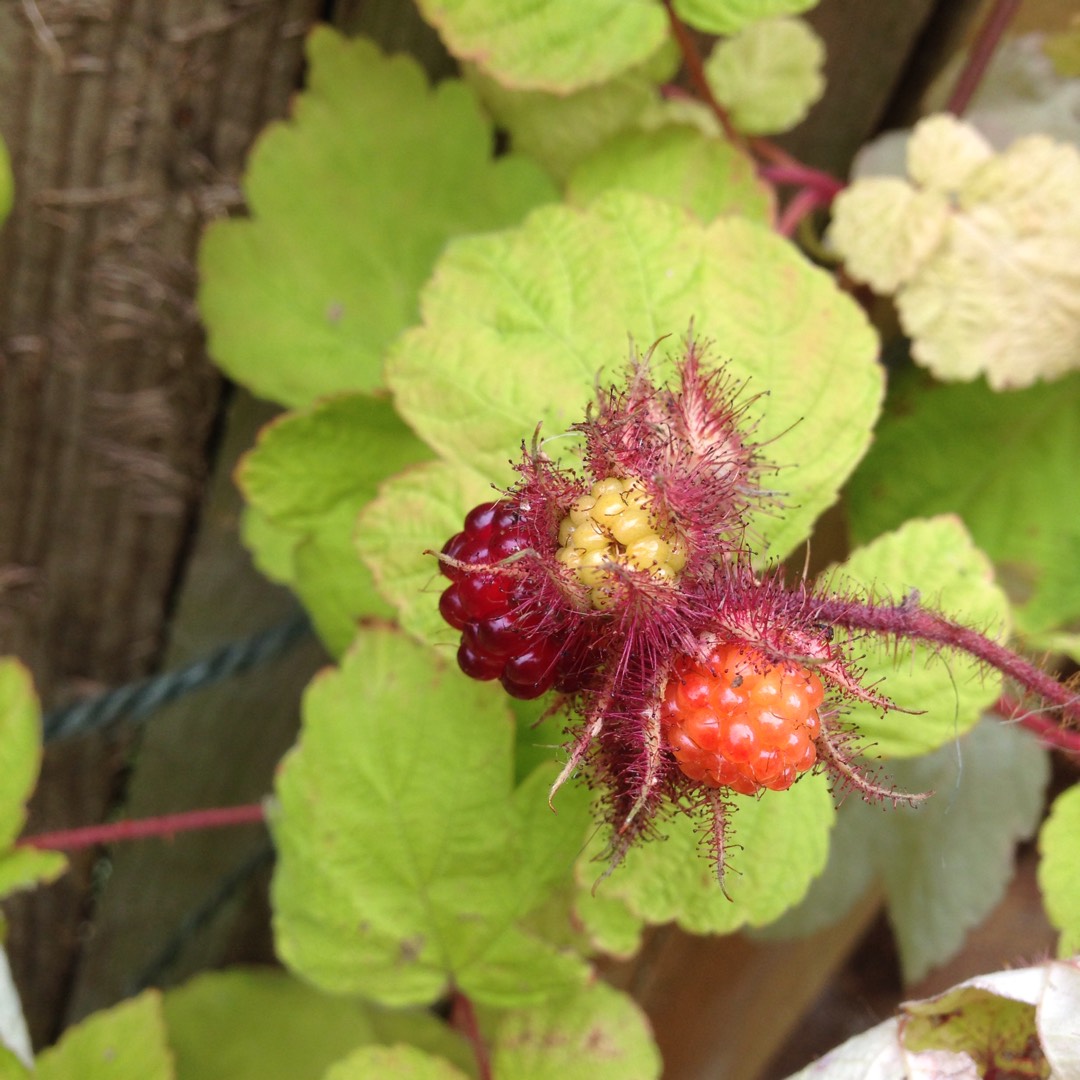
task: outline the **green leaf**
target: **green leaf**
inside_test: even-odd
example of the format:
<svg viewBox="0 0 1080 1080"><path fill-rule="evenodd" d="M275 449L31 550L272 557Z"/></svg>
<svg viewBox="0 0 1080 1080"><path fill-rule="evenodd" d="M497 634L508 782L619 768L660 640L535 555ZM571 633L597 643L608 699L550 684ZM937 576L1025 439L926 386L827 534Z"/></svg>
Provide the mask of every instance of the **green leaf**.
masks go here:
<svg viewBox="0 0 1080 1080"><path fill-rule="evenodd" d="M448 582L440 575L436 559L425 551L438 551L449 538L461 530L468 509L497 496L490 485L473 471L440 461L419 465L384 483L377 498L361 513L357 530L357 545L383 596L395 606L401 626L419 640L447 648L448 652L457 647L459 635L440 617L437 598Z"/></svg>
<svg viewBox="0 0 1080 1080"><path fill-rule="evenodd" d="M973 1069L967 1075L992 1076L1006 1070L1029 1056L1032 1043L1037 1043L1034 1007L1026 1002L1013 1000L977 986L961 986L926 1001L904 1003L906 1018L901 1031L902 1042L908 1051L917 1053L937 1050L966 1055ZM976 1060L980 1065L979 1071L973 1071Z"/></svg>
<svg viewBox="0 0 1080 1080"><path fill-rule="evenodd" d="M59 851L41 851L28 847L19 847L0 855L0 897L35 886L40 883L47 883L55 880L67 869L67 858Z"/></svg>
<svg viewBox="0 0 1080 1080"><path fill-rule="evenodd" d="M862 543L914 516L953 512L961 516L979 546L996 562L1000 579L1018 606L1015 618L1025 633L1043 632L1080 619L1080 519L1075 511L1080 494L1080 374L1047 386L1039 386L1007 395L995 394L983 385L941 387L912 396L902 415L888 416L879 427L874 445L849 485L850 522L855 540Z"/></svg>
<svg viewBox="0 0 1080 1080"><path fill-rule="evenodd" d="M734 376L750 380L748 392L769 394L750 405L748 419L771 459L800 466L779 474L788 510L783 516L755 518L754 527L778 558L802 540L866 448L880 396L882 374L875 362L876 340L862 313L827 274L809 265L793 247L764 227L729 217L704 226L680 208L635 193L611 193L584 210L550 206L533 212L522 227L494 235L461 239L450 245L422 297L423 325L405 334L389 360L388 375L401 413L419 434L449 460L505 484L512 476L506 461L541 422L550 437L582 418L599 370L608 379L622 372L628 334L644 350L663 335L672 335L671 352L693 319L696 332L716 341L715 357L727 360Z"/></svg>
<svg viewBox="0 0 1080 1080"><path fill-rule="evenodd" d="M550 1000L536 1007L505 1014L499 1018L493 1032L492 1074L523 1080L652 1080L661 1076L662 1063L643 1012L629 996L599 981L566 996Z"/></svg>
<svg viewBox="0 0 1080 1080"><path fill-rule="evenodd" d="M876 753L885 758L915 756L937 748L971 728L998 696L1001 688L979 663L962 655L919 644L899 650L893 641L876 642L860 636L856 645L865 672L864 685L875 685L899 707L885 713L865 703L854 702L846 716ZM956 622L977 627L992 637L1008 633L1011 612L1005 595L994 582L991 562L973 543L961 521L952 515L926 520L915 520L859 549L832 575L833 592L853 582L879 599L895 603L917 586L922 603L940 611Z"/></svg>
<svg viewBox="0 0 1080 1080"><path fill-rule="evenodd" d="M618 187L668 199L695 214L703 223L725 214L739 215L769 225L773 219L774 201L771 188L758 178L752 159L727 141L703 134L699 129L681 125L673 125L650 132L634 131L618 135L581 163L571 177L567 191L569 201L582 205L591 202L610 189Z"/></svg>
<svg viewBox="0 0 1080 1080"><path fill-rule="evenodd" d="M175 1074L172 1054L167 1043L160 993L151 990L111 1008L94 1014L66 1031L58 1043L37 1057L36 1080L150 1080L173 1080Z"/></svg>
<svg viewBox="0 0 1080 1080"><path fill-rule="evenodd" d="M660 47L668 33L667 20L661 6L653 0L592 0L587 5L573 0L417 0L422 15L436 27L450 52L460 59L474 62L489 76L508 87L566 93L607 80L645 61Z"/></svg>
<svg viewBox="0 0 1080 1080"><path fill-rule="evenodd" d="M588 972L580 957L558 951L517 925L569 874L587 824L585 793L565 791L557 815L550 813L546 793L553 771L538 772L513 790L513 728L499 695L452 670L452 663L390 631L363 631L339 670L320 675L306 694L301 741L280 768L276 787L281 805L273 826L280 857L273 887L278 953L303 978L336 993L361 993L390 1005L433 1002L452 983L480 1002L511 1005L534 1002L578 984Z"/></svg>
<svg viewBox="0 0 1080 1080"><path fill-rule="evenodd" d="M383 352L396 335L416 318L416 296L446 241L453 235L503 227L520 219L527 210L556 196L548 181L531 163L514 157L491 160L492 133L468 88L454 80L431 90L417 62L404 57L386 58L367 40L346 40L327 27L317 27L308 39L308 88L295 99L292 121L273 125L261 135L250 160L244 186L252 218L217 221L207 230L200 254L200 308L208 328L210 352L227 373L262 396L295 406L343 389L371 391L380 384Z"/></svg>
<svg viewBox="0 0 1080 1080"><path fill-rule="evenodd" d="M3 796L0 800L0 896L58 877L66 867L66 859L59 852L46 852L25 848L11 849L25 822L25 803L35 788L41 761L41 729L40 708L29 671L16 659L0 658L0 774L4 777Z"/></svg>
<svg viewBox="0 0 1080 1080"><path fill-rule="evenodd" d="M1049 817L1042 827L1039 837L1040 864L1038 878L1045 906L1052 923L1061 932L1059 955L1068 956L1080 951L1080 785L1074 785L1056 798L1051 807Z"/></svg>
<svg viewBox="0 0 1080 1080"><path fill-rule="evenodd" d="M298 542L296 533L275 523L267 516L248 504L243 511L240 523L240 531L242 542L252 556L254 564L263 574L276 583L293 586L295 582L294 552Z"/></svg>
<svg viewBox="0 0 1080 1080"><path fill-rule="evenodd" d="M17 659L0 659L0 773L4 778L4 799L0 801L0 847L7 848L13 844L25 821L25 802L34 789L41 761L41 731L40 710L29 672Z"/></svg>
<svg viewBox="0 0 1080 1080"><path fill-rule="evenodd" d="M595 883L598 870L595 861L579 863L579 879L584 887L577 909L588 930L592 921L590 896L594 883L600 899L619 899L639 918L651 924L674 921L691 933L729 933L743 926L761 926L773 921L803 897L810 884L825 866L835 810L825 777L816 775L805 777L786 793L764 792L760 798L731 795L725 894L718 885L715 867L704 851L700 824L681 812L663 828L667 839L636 845L607 879ZM591 845L594 858L604 849L602 836ZM601 912L603 934L609 914Z"/></svg>
<svg viewBox="0 0 1080 1080"><path fill-rule="evenodd" d="M358 394L335 397L305 411L289 414L262 429L257 446L242 459L237 475L244 495L259 519L251 521L244 537L254 545L257 562L297 591L332 653L341 654L353 638L358 617L391 615L392 610L377 592L371 574L355 549L356 520L362 507L374 497L379 483L394 472L430 456L430 452L402 423L388 401Z"/></svg>
<svg viewBox="0 0 1080 1080"><path fill-rule="evenodd" d="M14 183L9 154L2 138L0 138L0 226L4 222L13 204L14 196Z"/></svg>
<svg viewBox="0 0 1080 1080"><path fill-rule="evenodd" d="M249 968L203 974L163 997L170 1044L176 1053L177 1080L318 1080L329 1066L361 1044L404 1041L453 1058L460 1063L468 1062L468 1049L450 1029L425 1010L386 1012L364 1001L325 994L277 970Z"/></svg>
<svg viewBox="0 0 1080 1080"><path fill-rule="evenodd" d="M0 1042L0 1080L33 1080L36 1075L24 1064L16 1054L5 1045Z"/></svg>
<svg viewBox="0 0 1080 1080"><path fill-rule="evenodd" d="M369 1046L360 1048L325 1072L324 1080L370 1080L374 1077L392 1077L396 1080L468 1080L468 1075L445 1060L431 1055L411 1046L398 1045L389 1047Z"/></svg>
<svg viewBox="0 0 1080 1080"><path fill-rule="evenodd" d="M882 813L882 808L851 797L840 807L828 864L823 875L812 884L804 902L764 933L771 937L803 936L841 920L876 878L883 884L906 983L914 982L958 951L967 932L981 922L1000 900L1013 874L1015 846L1035 833L1041 817L1049 770L1049 756L1028 733L989 717L957 742L920 759L889 762L887 774L900 792L934 791L934 796L914 808L902 805Z"/></svg>
<svg viewBox="0 0 1080 1080"><path fill-rule="evenodd" d="M647 62L604 81L568 94L512 89L485 75L472 64L467 67L465 77L501 129L509 133L513 148L538 162L556 179L564 182L577 164L613 136L631 127L648 114L659 100L658 84L674 74L678 59L673 49L666 47Z"/></svg>
<svg viewBox="0 0 1080 1080"><path fill-rule="evenodd" d="M818 0L674 0L675 12L684 20L699 30L714 34L733 34L761 20L775 16L793 15L805 12L816 6Z"/></svg>
<svg viewBox="0 0 1080 1080"><path fill-rule="evenodd" d="M1029 734L996 720L983 721L955 746L944 747L923 760L890 764L890 774L900 790L936 792L919 809L899 808L888 837L872 850L888 897L889 917L896 935L905 982L911 985L960 949L967 932L981 922L1000 901L1014 873L1015 844L1032 836L1041 818L1050 771L1049 755ZM862 803L861 812L884 818L879 809Z"/></svg>
<svg viewBox="0 0 1080 1080"><path fill-rule="evenodd" d="M732 123L738 131L757 135L778 133L792 128L802 120L824 91L825 44L807 23L795 18L777 17L753 22L734 36L717 44L705 63L706 78L717 100L728 110Z"/></svg>

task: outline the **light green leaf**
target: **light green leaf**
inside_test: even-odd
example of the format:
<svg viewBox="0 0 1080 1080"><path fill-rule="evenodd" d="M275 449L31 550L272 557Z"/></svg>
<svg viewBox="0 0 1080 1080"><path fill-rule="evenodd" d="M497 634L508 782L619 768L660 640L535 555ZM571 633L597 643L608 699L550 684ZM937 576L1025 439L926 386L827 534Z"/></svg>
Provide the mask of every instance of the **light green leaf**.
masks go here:
<svg viewBox="0 0 1080 1080"><path fill-rule="evenodd" d="M266 515L249 505L244 507L240 523L240 533L243 544L248 550L256 567L270 580L280 584L294 586L296 575L294 563L294 552L298 542L297 533L277 524Z"/></svg>
<svg viewBox="0 0 1080 1080"><path fill-rule="evenodd" d="M397 1045L393 1046L368 1046L360 1048L325 1072L324 1080L371 1080L375 1077L392 1077L396 1080L468 1080L468 1075L445 1060L411 1046Z"/></svg>
<svg viewBox="0 0 1080 1080"><path fill-rule="evenodd" d="M805 12L816 6L819 0L675 0L674 5L677 14L697 29L714 34L733 34L761 20L776 16L793 15Z"/></svg>
<svg viewBox="0 0 1080 1080"><path fill-rule="evenodd" d="M893 641L879 642L860 636L856 647L865 672L864 685L875 685L899 707L882 715L881 710L861 702L854 703L846 715L875 753L887 758L914 756L936 749L971 728L1000 693L1000 684L972 659L919 644L899 649ZM1011 614L1006 596L994 582L991 561L975 546L960 520L952 515L926 520L914 520L853 553L831 578L835 592L852 582L883 601L896 603L916 587L924 605L934 608L958 623L976 627L993 638L1008 634Z"/></svg>
<svg viewBox="0 0 1080 1080"><path fill-rule="evenodd" d="M33 887L38 884L51 882L58 878L67 868L67 858L59 851L41 851L28 847L18 847L0 856L0 896L6 896L11 893Z"/></svg>
<svg viewBox="0 0 1080 1080"><path fill-rule="evenodd" d="M275 124L262 134L251 157L244 185L252 218L218 221L207 230L200 255L200 308L208 327L210 352L228 374L261 395L294 406L342 389L371 391L380 384L383 352L396 335L416 318L416 296L446 241L453 235L503 227L520 219L527 210L556 196L548 181L531 163L514 157L491 160L492 133L466 86L451 80L431 90L417 62L404 57L385 59L369 41L344 39L328 27L317 27L308 40L308 88L295 99L292 121Z"/></svg>
<svg viewBox="0 0 1080 1080"><path fill-rule="evenodd" d="M538 162L556 179L565 182L575 165L613 136L631 127L660 100L657 84L671 76L677 66L675 50L666 47L647 62L603 82L566 94L508 88L470 64L464 76L500 127L509 133L513 148Z"/></svg>
<svg viewBox="0 0 1080 1080"><path fill-rule="evenodd" d="M1009 395L994 394L983 385L942 387L914 396L902 414L884 418L873 446L849 485L849 514L855 541L862 543L914 516L952 512L960 515L980 548L995 561L1000 579L1015 603L1018 626L1026 633L1048 631L1080 618L1080 518L1075 511L1080 499L1080 374L1048 386L1039 386Z"/></svg>
<svg viewBox="0 0 1080 1080"><path fill-rule="evenodd" d="M61 853L37 851L29 848L11 849L25 821L25 803L35 788L41 761L41 728L40 709L29 672L17 659L0 658L0 773L4 778L3 797L0 801L0 896L28 887L39 881L55 879L66 868L66 860Z"/></svg>
<svg viewBox="0 0 1080 1080"><path fill-rule="evenodd" d="M353 393L330 399L302 412L288 414L270 423L261 431L255 448L242 458L238 471L238 480L248 502L279 524L303 534L317 532L324 518L345 503L371 497L382 480L405 467L430 457L430 453L399 419L390 401Z"/></svg>
<svg viewBox="0 0 1080 1080"><path fill-rule="evenodd" d="M764 939L783 939L809 936L844 919L872 886L877 875L877 867L873 856L875 844L890 836L896 820L892 812L882 813L880 807L873 807L870 814L865 812L865 804L857 797L848 797L837 809L825 870L812 882L801 902L776 921L753 933Z"/></svg>
<svg viewBox="0 0 1080 1080"><path fill-rule="evenodd" d="M12 206L14 197L14 184L9 154L2 138L0 138L0 226L4 222Z"/></svg>
<svg viewBox="0 0 1080 1080"><path fill-rule="evenodd" d="M256 560L294 588L310 612L322 637L333 653L340 654L352 640L358 617L390 615L392 610L376 591L371 575L353 545L359 510L374 497L379 483L394 472L430 456L430 452L401 422L388 401L357 394L335 397L302 412L288 414L264 428L255 447L242 460L237 475L247 501L261 519L250 523L244 538L255 545Z"/></svg>
<svg viewBox="0 0 1080 1080"><path fill-rule="evenodd" d="M36 1075L26 1066L14 1052L4 1045L0 1043L0 1080L33 1080Z"/></svg>
<svg viewBox="0 0 1080 1080"><path fill-rule="evenodd" d="M585 793L566 790L556 816L548 809L546 793L552 770L537 773L513 790L513 728L499 695L463 676L446 660L391 631L362 632L340 670L318 676L306 696L301 741L279 769L277 790L281 805L273 823L280 857L273 887L278 953L293 970L318 986L337 993L361 993L388 1005L419 1004L436 1000L451 982L477 1001L500 1005L536 1002L579 983L588 971L580 957L559 951L518 925L569 873L587 824Z"/></svg>
<svg viewBox="0 0 1080 1080"><path fill-rule="evenodd" d="M970 1063L966 1074L976 1076L994 1075L1025 1059L1032 1043L1037 1041L1034 1006L975 986L960 986L932 999L904 1004L905 1017L901 1029L901 1039L906 1050L918 1055L938 1050L966 1057ZM936 1075L965 1075L965 1071L938 1069ZM934 1071L922 1071L923 1076L935 1075Z"/></svg>
<svg viewBox="0 0 1080 1080"><path fill-rule="evenodd" d="M173 1080L175 1074L172 1054L167 1042L160 993L152 990L104 1011L98 1012L66 1031L57 1045L38 1055L36 1080L140 1080Z"/></svg>
<svg viewBox="0 0 1080 1080"><path fill-rule="evenodd" d="M1080 951L1080 785L1075 785L1056 798L1051 807L1050 814L1039 834L1039 849L1041 857L1038 873L1039 884L1046 909L1053 925L1060 931L1059 955L1068 956Z"/></svg>
<svg viewBox="0 0 1080 1080"><path fill-rule="evenodd" d="M438 551L449 538L461 530L466 512L478 503L498 497L492 486L471 470L443 462L429 462L409 470L384 483L377 498L361 513L356 533L359 552L370 569L381 594L395 606L401 626L419 640L442 647L449 654L458 647L459 633L451 629L438 612L438 598L448 583L440 574L437 560L425 551Z"/></svg>
<svg viewBox="0 0 1080 1080"><path fill-rule="evenodd" d="M41 731L40 710L29 672L19 661L12 658L4 658L0 663L0 773L4 778L4 798L0 803L0 846L7 848L14 842L25 820L25 802L34 789L40 765L41 753Z"/></svg>
<svg viewBox="0 0 1080 1080"><path fill-rule="evenodd" d="M587 5L573 0L417 0L423 16L436 27L450 52L460 59L476 63L480 69L506 87L566 93L607 80L645 61L661 46L669 31L662 6L654 0L592 0Z"/></svg>
<svg viewBox="0 0 1080 1080"><path fill-rule="evenodd" d="M177 1080L318 1080L329 1066L361 1044L404 1041L447 1056L464 1065L470 1052L459 1037L427 1010L385 1011L361 1000L325 994L275 969L240 968L201 975L163 997L170 1044L176 1054Z"/></svg>
<svg viewBox="0 0 1080 1080"><path fill-rule="evenodd" d="M630 997L599 981L570 995L553 999L535 1008L502 1014L493 1028L492 1067L493 1075L521 1080L652 1080L661 1076L662 1063L644 1014Z"/></svg>
<svg viewBox="0 0 1080 1080"><path fill-rule="evenodd" d="M755 518L754 527L778 558L802 541L866 447L880 397L882 374L875 361L877 342L862 313L827 274L809 265L793 247L764 227L727 217L704 226L675 205L621 191L600 199L585 210L549 206L533 213L522 227L495 235L462 239L449 246L422 298L423 325L405 334L389 361L388 374L400 411L413 428L448 459L504 484L512 477L507 461L540 421L550 437L582 418L599 372L609 381L624 369L628 334L641 349L670 334L672 353L693 319L696 333L714 340L716 361L727 360L733 376L750 380L748 392L769 395L751 404L749 419L771 460L799 464L776 478L788 508L785 515Z"/></svg>
<svg viewBox="0 0 1080 1080"><path fill-rule="evenodd" d="M579 165L568 182L568 200L583 206L612 188L622 188L669 199L695 214L703 223L725 214L739 215L769 226L773 220L774 202L771 188L757 177L754 163L747 155L723 139L710 137L693 127L673 125L650 132L627 132L611 140Z"/></svg>
<svg viewBox="0 0 1080 1080"><path fill-rule="evenodd" d="M795 18L777 17L753 22L731 38L718 42L705 63L705 75L716 98L726 109L736 130L750 134L772 134L788 130L800 122L824 91L825 44L807 23Z"/></svg>
<svg viewBox="0 0 1080 1080"><path fill-rule="evenodd" d="M898 791L934 791L934 796L914 808L902 805L887 809L850 797L840 807L827 869L811 886L804 902L764 933L770 937L803 936L842 920L875 879L883 884L906 983L914 982L958 951L967 932L982 921L999 901L1013 875L1015 844L1030 837L1039 825L1049 773L1048 755L1029 734L989 717L957 742L916 760L890 762L885 772Z"/></svg>
<svg viewBox="0 0 1080 1080"><path fill-rule="evenodd" d="M681 812L664 826L665 840L643 843L631 849L610 876L596 884L599 870L595 861L579 862L579 882L591 893L594 883L600 899L621 900L639 918L652 924L674 921L691 933L727 933L744 926L761 926L773 921L803 897L811 882L825 867L835 810L824 776L806 776L787 792L763 792L759 799L732 794L728 840L729 858L723 885L730 898L718 886L715 867L706 852L697 822ZM587 930L592 922L589 896L582 895L577 908ZM602 836L594 842L591 854L595 857L603 849ZM605 934L610 913L602 912L601 934Z"/></svg>

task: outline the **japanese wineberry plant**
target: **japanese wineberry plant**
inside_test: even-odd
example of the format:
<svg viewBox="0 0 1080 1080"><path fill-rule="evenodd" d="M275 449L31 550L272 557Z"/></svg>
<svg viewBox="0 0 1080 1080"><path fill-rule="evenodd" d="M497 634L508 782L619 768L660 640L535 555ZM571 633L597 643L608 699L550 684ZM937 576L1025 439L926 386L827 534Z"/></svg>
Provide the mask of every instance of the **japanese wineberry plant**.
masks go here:
<svg viewBox="0 0 1080 1080"><path fill-rule="evenodd" d="M728 35L690 98L655 94L674 69L670 41L686 49L685 25L660 17L655 56L627 55L621 75L533 69L551 55L541 41L520 52L476 39L466 15L434 4L428 13L465 64L465 78L430 89L414 64L322 30L309 40L310 80L290 122L268 131L251 161L250 221L221 222L205 238L201 302L214 355L231 375L293 410L270 426L241 467L249 541L264 568L296 589L343 666L314 686L302 739L280 773L274 900L281 958L319 986L404 1006L456 993L485 1008L544 1010L580 985L592 952L632 955L646 925L672 921L697 934L771 925L793 934L842 916L875 880L884 883L907 975L914 978L952 949L1002 892L1012 845L1035 830L1043 805L1048 753L1031 733L982 716L998 705L1010 719L1035 707L1057 731L1076 721L1075 695L1013 649L1062 643L1080 609L1045 577L1062 575L1057 497L1032 512L1029 548L1001 544L984 525L991 508L957 498L1000 444L967 431L971 466L924 465L956 437L917 438L902 432L947 407L951 388L922 390L898 376L906 409L891 415L878 337L857 302L785 238L803 213L839 190L813 171L784 212L753 140L773 128L751 101L790 94L782 123L792 123L821 89L813 45L790 86L743 94L742 77L786 78L752 67L771 34L803 40L787 19L710 28ZM1065 464L1076 384L1048 387L1043 458L1018 455L1006 473L1075 488ZM812 579L802 569L815 523L843 495L862 547ZM1062 866L1050 842L1044 860L1050 908L1073 948ZM994 571L1049 567L1015 613ZM923 495L885 523L875 489L907 478ZM973 408L988 432L1008 425L1012 402L981 386ZM647 39L607 24L601 52ZM874 431L898 448L877 467L867 453ZM509 134L510 152L490 159L492 121ZM295 204L297 169L323 198ZM522 873L491 862L507 849L521 853ZM833 828L864 837L829 847ZM487 771L497 733L503 771ZM940 872L959 858L979 872Z"/></svg>
<svg viewBox="0 0 1080 1080"><path fill-rule="evenodd" d="M461 71L432 87L417 62L320 26L308 37L306 82L288 118L260 136L244 184L249 215L214 222L201 245L199 302L213 358L231 378L284 407L240 464L245 539L264 573L294 589L335 661L306 691L300 739L281 764L268 812L277 858L271 898L282 985L238 978L227 990L250 1013L286 1000L321 1032L317 1076L648 1078L663 1067L640 1005L596 978L597 956L633 957L649 927L672 922L692 933L805 934L845 917L873 887L882 891L909 981L950 955L1004 892L1016 843L1039 833L1041 889L1064 957L1080 950L1080 787L1068 783L1046 814L1050 747L1071 767L1080 748L1080 696L1066 676L1080 656L1080 285L1080 154L1043 135L1004 149L953 116L924 119L907 140L907 176L839 181L792 159L767 137L797 123L821 94L823 44L797 16L811 0L551 5L544 20L489 0L417 0ZM165 1018L178 1039L232 976L218 975L165 997ZM911 344L888 370L868 288L892 301ZM344 1046L330 1001L362 1008L366 1033Z"/></svg>

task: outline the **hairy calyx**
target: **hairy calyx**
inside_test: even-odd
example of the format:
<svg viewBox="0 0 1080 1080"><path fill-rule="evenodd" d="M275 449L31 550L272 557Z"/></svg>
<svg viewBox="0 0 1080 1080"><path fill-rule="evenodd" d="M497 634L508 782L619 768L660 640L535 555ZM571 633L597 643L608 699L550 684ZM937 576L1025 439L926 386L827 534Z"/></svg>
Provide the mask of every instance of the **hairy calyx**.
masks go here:
<svg viewBox="0 0 1080 1080"><path fill-rule="evenodd" d="M537 443L522 452L518 482L499 499L474 509L440 553L442 572L451 580L439 603L445 619L462 633L458 663L474 679L499 679L510 695L526 698L557 690L574 718L566 765L555 787L580 768L600 790L612 827L612 857L617 859L636 838L652 831L658 817L678 807L699 808L714 818L709 833L721 877L730 794L786 789L811 770L827 770L837 790L855 790L867 799L914 800L925 796L898 793L857 766L858 733L842 720L845 703L860 700L888 710L891 700L863 682L862 673L833 628L944 645L978 657L1078 719L1080 706L1067 689L994 641L907 600L891 605L819 591L802 580L789 584L779 570L755 570L748 535L749 517L777 500L761 479L770 472L747 416L751 400L722 368L708 368L704 346L689 336L670 385L654 379L650 354L633 359L624 385L604 390L575 430L583 439L582 464L573 470L551 460Z"/></svg>

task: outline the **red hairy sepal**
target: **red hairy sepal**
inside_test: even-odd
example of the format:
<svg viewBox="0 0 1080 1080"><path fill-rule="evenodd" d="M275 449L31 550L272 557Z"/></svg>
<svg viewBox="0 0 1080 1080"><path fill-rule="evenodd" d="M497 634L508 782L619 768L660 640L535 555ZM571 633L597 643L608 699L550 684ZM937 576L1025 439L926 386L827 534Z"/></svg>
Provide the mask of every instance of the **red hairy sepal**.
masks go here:
<svg viewBox="0 0 1080 1080"><path fill-rule="evenodd" d="M839 790L858 790L865 798L903 799L855 764L856 741L841 719L844 702L855 700L890 709L890 700L869 686L831 630L838 598L819 596L804 581L789 585L777 571L755 572L747 540L748 515L776 498L760 484L768 469L754 440L745 390L722 369L705 366L703 347L690 337L668 385L653 379L650 353L633 360L624 388L602 392L585 420L574 427L584 445L581 468L572 471L549 458L538 432L517 466L519 481L492 506L471 513L468 539L453 538L441 554L445 572L471 607L443 598L446 621L463 632L465 671L483 679L498 677L514 696L535 696L551 687L565 694L575 723L567 762L553 790L579 769L598 787L613 831L612 862L675 807L704 806L713 814L712 845L720 874L725 862L724 838L730 793L788 786L811 769L829 770ZM761 667L811 671L826 696L811 726L813 753L803 747L790 777L790 763L768 764L737 782L720 767L695 778L684 769L661 716L666 686L680 665L706 664L719 645L748 651ZM634 560L614 521L628 522L633 515L652 542L679 554L668 562ZM487 535L489 523L511 518L513 535Z"/></svg>

